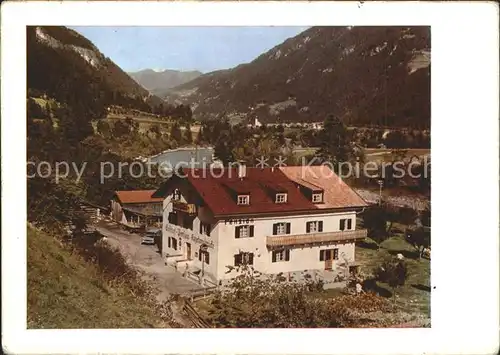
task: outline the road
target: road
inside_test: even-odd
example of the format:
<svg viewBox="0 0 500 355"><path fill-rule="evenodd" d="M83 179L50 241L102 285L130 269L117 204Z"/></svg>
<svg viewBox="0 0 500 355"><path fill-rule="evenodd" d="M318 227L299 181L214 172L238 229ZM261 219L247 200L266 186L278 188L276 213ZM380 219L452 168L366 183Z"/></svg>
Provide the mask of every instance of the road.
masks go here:
<svg viewBox="0 0 500 355"><path fill-rule="evenodd" d="M166 266L164 261L156 245L141 245L141 237L137 234L130 233L123 230L114 222L103 220L96 223L96 230L106 237L109 244L119 249L131 265L143 271L145 278L151 281L160 291L157 297L159 301L166 300L169 295L176 294L183 295L188 294L192 291L203 289L200 285L190 280L185 278L171 266Z"/></svg>

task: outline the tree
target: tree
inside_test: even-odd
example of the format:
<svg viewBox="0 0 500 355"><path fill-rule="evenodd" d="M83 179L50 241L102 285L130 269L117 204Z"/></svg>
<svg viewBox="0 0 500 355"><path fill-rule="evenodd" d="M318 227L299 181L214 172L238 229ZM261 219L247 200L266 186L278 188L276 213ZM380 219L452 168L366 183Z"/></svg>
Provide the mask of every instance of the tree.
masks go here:
<svg viewBox="0 0 500 355"><path fill-rule="evenodd" d="M130 127L125 121L121 120L117 120L114 124L113 127L112 132L114 136L119 138L120 137L130 134Z"/></svg>
<svg viewBox="0 0 500 355"><path fill-rule="evenodd" d="M347 129L340 119L332 115L329 115L324 122L323 129L318 134L320 148L317 155L324 160L336 164L342 162L348 161L353 152L349 142Z"/></svg>
<svg viewBox="0 0 500 355"><path fill-rule="evenodd" d="M377 281L384 282L388 284L393 290L393 298L395 302L396 290L397 288L404 285L408 276L408 272L406 262L402 259L394 258L390 258L392 259L385 260L382 265L374 270L374 274Z"/></svg>
<svg viewBox="0 0 500 355"><path fill-rule="evenodd" d="M423 226L430 227L431 227L431 212L429 207L426 207L420 214L420 220Z"/></svg>
<svg viewBox="0 0 500 355"><path fill-rule="evenodd" d="M368 231L368 235L377 245L380 249L380 244L384 241L389 238L393 223L397 216L396 212L386 204L385 203L381 205L375 205L368 208L364 211L362 215L363 221L363 225Z"/></svg>
<svg viewBox="0 0 500 355"><path fill-rule="evenodd" d="M110 137L111 133L111 128L108 122L104 120L99 120L96 125L97 131L100 135L106 138Z"/></svg>
<svg viewBox="0 0 500 355"><path fill-rule="evenodd" d="M408 229L405 234L406 234L406 240L417 250L419 255L419 259L421 259L423 255L425 249L430 248L431 238L430 232L429 228L423 227L418 227L414 229Z"/></svg>
<svg viewBox="0 0 500 355"><path fill-rule="evenodd" d="M185 127L184 136L183 134L183 139L184 143L189 144L190 144L193 142L191 128L191 126L188 122Z"/></svg>
<svg viewBox="0 0 500 355"><path fill-rule="evenodd" d="M148 131L157 139L161 137L161 133L160 128L158 124L155 124L151 125Z"/></svg>
<svg viewBox="0 0 500 355"><path fill-rule="evenodd" d="M179 124L176 122L172 125L170 133L170 138L176 142L177 144L181 144L182 142L182 132L181 132Z"/></svg>
<svg viewBox="0 0 500 355"><path fill-rule="evenodd" d="M79 142L83 141L87 137L94 133L91 123L81 115L85 114L80 111L76 111L76 112L68 107L61 107L57 112L57 117L59 120L60 124L59 124L62 136L67 143L70 148L73 148L77 146Z"/></svg>
<svg viewBox="0 0 500 355"><path fill-rule="evenodd" d="M229 163L234 161L235 159L233 151L233 147L230 140L228 135L222 135L218 140L214 148L214 152L215 158L219 159L225 167Z"/></svg>
<svg viewBox="0 0 500 355"><path fill-rule="evenodd" d="M27 116L30 118L38 119L42 119L46 117L46 115L40 106L34 99L30 98L28 99L27 100Z"/></svg>
<svg viewBox="0 0 500 355"><path fill-rule="evenodd" d="M282 274L267 276L263 278L255 276L255 272L251 266L241 266L241 274L230 281L228 285L216 292L210 303L211 307L208 320L211 325L218 327L258 327L279 327L283 328L294 327L344 327L348 320L348 310L342 306L334 307L325 300L318 300L308 295L308 285L292 282L288 282Z"/></svg>

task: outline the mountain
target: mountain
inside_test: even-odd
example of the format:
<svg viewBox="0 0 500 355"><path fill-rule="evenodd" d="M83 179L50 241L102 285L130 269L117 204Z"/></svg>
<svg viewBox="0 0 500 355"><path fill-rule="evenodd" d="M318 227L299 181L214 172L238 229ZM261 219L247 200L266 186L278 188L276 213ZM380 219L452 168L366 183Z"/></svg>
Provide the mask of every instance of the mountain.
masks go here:
<svg viewBox="0 0 500 355"><path fill-rule="evenodd" d="M29 90L43 93L60 101L75 106L93 110L96 115L100 114L105 106L113 104L150 111L152 106L161 104L163 100L151 94L137 83L111 60L103 55L92 42L75 31L61 26L29 26L27 30L27 85Z"/></svg>
<svg viewBox="0 0 500 355"><path fill-rule="evenodd" d="M218 71L202 75L192 81L174 88L166 96L166 101L191 104L195 118L201 119L221 117L253 119L257 118L262 122L309 122L322 121L330 113L343 119L347 124L428 127L430 123L430 27L344 27L313 27L273 48L249 63L240 65L232 69Z"/></svg>
<svg viewBox="0 0 500 355"><path fill-rule="evenodd" d="M150 69L146 69L136 72L129 72L128 74L139 84L153 94L160 96L166 95L171 88L178 86L195 79L203 74L198 71L181 71L171 70L157 71Z"/></svg>

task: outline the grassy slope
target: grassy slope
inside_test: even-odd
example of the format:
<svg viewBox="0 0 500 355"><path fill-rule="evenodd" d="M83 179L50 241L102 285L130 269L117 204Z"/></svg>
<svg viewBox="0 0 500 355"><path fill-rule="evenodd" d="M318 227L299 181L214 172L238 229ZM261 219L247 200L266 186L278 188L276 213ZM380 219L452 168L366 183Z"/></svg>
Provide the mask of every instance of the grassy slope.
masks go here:
<svg viewBox="0 0 500 355"><path fill-rule="evenodd" d="M362 269L368 272L381 264L384 258L399 253L403 254L406 258L408 269L408 276L405 285L396 290L396 303L399 308L406 312L420 314L430 317L430 299L431 295L430 288L430 261L423 258L419 260L414 248L405 241L402 235L396 235L381 243L381 250L356 246L356 260L362 264ZM393 291L387 284L379 283L379 285L389 291Z"/></svg>
<svg viewBox="0 0 500 355"><path fill-rule="evenodd" d="M52 236L29 227L27 240L28 250L28 298L27 312L28 316L28 328L131 328L166 327L159 316L155 314L153 309L137 300L125 286L112 285L103 278L96 266L83 260L79 255L73 254L64 247Z"/></svg>

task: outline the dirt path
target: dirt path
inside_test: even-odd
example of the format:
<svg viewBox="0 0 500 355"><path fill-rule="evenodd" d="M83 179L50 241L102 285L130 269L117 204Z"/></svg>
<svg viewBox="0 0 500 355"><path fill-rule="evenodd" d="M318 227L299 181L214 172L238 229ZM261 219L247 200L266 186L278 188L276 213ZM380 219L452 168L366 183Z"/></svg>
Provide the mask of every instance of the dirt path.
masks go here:
<svg viewBox="0 0 500 355"><path fill-rule="evenodd" d="M184 277L170 266L166 266L164 261L156 245L141 245L141 236L121 230L117 224L107 221L101 221L96 225L96 229L107 238L108 242L113 246L118 247L130 264L145 272L144 273L146 278L154 283L160 291L158 298L161 301L167 299L169 295L177 294L182 295L188 294L192 291L202 289L200 285Z"/></svg>

